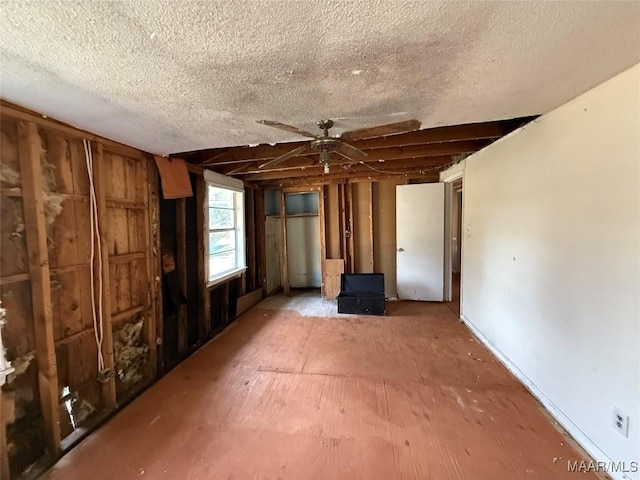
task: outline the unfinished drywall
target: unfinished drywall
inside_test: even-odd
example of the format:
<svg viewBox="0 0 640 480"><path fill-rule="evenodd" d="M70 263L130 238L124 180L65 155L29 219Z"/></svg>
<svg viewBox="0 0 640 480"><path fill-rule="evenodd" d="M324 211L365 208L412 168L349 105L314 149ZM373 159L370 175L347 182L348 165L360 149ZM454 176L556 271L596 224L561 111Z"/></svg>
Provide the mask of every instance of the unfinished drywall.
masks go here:
<svg viewBox="0 0 640 480"><path fill-rule="evenodd" d="M463 296L462 313L465 322L512 368L570 432L598 461L637 462L640 449L640 359L637 352L640 341L639 265L640 261L640 108L640 64L619 75L468 158L464 178ZM616 407L630 416L628 439L613 428L613 414ZM612 472L613 478L640 478L639 472Z"/></svg>

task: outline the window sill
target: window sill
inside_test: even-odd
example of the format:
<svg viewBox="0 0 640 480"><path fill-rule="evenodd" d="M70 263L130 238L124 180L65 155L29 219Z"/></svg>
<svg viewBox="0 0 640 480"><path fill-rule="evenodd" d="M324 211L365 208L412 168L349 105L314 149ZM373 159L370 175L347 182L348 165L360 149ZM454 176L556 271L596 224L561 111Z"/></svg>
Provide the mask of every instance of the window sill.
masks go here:
<svg viewBox="0 0 640 480"><path fill-rule="evenodd" d="M242 268L237 268L219 276L212 280L206 282L206 288L210 288L219 284L225 281L233 278L238 277L245 273L247 267L240 267Z"/></svg>

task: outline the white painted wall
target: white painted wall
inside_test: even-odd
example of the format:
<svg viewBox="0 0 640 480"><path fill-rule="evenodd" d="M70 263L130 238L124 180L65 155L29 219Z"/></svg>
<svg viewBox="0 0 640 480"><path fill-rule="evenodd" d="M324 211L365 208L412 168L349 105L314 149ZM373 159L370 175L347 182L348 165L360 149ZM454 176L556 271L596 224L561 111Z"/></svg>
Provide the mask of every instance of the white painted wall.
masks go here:
<svg viewBox="0 0 640 480"><path fill-rule="evenodd" d="M629 461L640 459L640 98L640 65L637 65L466 159L464 182L463 275L462 319L509 365L596 460ZM625 438L612 427L614 405L630 415L629 438ZM614 478L640 478L639 473L614 474Z"/></svg>

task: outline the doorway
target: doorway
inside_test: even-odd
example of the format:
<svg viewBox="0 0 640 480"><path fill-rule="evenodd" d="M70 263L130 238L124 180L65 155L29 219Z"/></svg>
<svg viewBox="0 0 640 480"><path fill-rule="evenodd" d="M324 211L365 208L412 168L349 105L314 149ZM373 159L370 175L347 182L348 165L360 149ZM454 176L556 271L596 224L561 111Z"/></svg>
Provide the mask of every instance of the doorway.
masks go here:
<svg viewBox="0 0 640 480"><path fill-rule="evenodd" d="M448 228L446 228L446 244L449 252L448 259L445 263L445 284L448 285L448 291L446 297L448 307L459 317L460 313L461 272L462 268L461 256L462 250L462 222L463 188L463 178L461 177L447 183L447 195L448 199L447 206Z"/></svg>
<svg viewBox="0 0 640 480"><path fill-rule="evenodd" d="M287 263L289 286L293 288L322 288L322 269L320 240L319 199L318 192L306 192L304 193L285 193L285 209L286 233Z"/></svg>

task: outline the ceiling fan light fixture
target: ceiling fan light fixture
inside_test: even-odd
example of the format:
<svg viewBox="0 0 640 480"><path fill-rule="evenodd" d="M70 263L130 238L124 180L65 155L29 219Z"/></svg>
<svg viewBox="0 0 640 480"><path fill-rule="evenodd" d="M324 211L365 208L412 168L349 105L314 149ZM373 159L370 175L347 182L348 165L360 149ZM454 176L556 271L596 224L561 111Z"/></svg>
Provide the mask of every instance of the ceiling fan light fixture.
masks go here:
<svg viewBox="0 0 640 480"><path fill-rule="evenodd" d="M322 150L320 153L320 163L327 164L331 161L331 152L326 150Z"/></svg>
<svg viewBox="0 0 640 480"><path fill-rule="evenodd" d="M330 163L324 163L324 165L323 170L324 174L329 174L330 169L329 164Z"/></svg>

